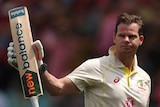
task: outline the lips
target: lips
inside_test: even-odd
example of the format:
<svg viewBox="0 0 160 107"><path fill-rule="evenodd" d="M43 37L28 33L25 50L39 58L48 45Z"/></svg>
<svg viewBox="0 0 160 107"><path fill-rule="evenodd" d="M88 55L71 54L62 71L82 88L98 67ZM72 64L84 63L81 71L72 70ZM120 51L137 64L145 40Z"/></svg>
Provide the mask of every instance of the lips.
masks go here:
<svg viewBox="0 0 160 107"><path fill-rule="evenodd" d="M131 46L122 46L122 48L131 48Z"/></svg>
<svg viewBox="0 0 160 107"><path fill-rule="evenodd" d="M132 50L132 47L130 46L121 46L121 49L126 50Z"/></svg>

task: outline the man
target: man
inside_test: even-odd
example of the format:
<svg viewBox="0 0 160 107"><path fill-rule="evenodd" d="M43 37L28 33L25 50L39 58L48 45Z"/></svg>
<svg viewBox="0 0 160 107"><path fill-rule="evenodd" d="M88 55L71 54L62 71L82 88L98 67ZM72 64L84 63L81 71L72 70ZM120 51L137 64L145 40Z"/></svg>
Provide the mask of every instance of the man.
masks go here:
<svg viewBox="0 0 160 107"><path fill-rule="evenodd" d="M75 93L84 92L85 100L85 107L149 107L149 100L151 89L151 80L149 76L143 69L138 66L137 61L136 53L138 48L142 45L144 38L142 34L142 29L143 23L140 17L135 15L131 15L127 13L121 13L117 18L115 34L113 36L113 40L115 44L114 46L110 47L108 56L104 56L97 58L87 60L78 67L72 72L66 76L62 78L58 79L54 76L49 73L46 69L46 65L41 61L41 63L38 63L40 67L40 72L42 81L45 88L50 94L54 96L61 95L66 95ZM8 61L12 66L17 67L12 63L16 62L15 54L14 50L13 43L10 43L8 50ZM39 45L39 42L34 42L35 45Z"/></svg>

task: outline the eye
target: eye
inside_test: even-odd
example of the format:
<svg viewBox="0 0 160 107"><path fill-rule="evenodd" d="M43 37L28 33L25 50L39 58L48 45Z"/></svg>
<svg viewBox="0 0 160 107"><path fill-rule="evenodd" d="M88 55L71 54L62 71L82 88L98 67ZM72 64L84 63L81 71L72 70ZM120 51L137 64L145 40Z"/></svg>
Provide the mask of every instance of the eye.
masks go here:
<svg viewBox="0 0 160 107"><path fill-rule="evenodd" d="M134 35L128 35L129 38L132 39L136 38L138 36Z"/></svg>
<svg viewBox="0 0 160 107"><path fill-rule="evenodd" d="M125 36L126 35L122 34L117 35L122 38L125 38Z"/></svg>

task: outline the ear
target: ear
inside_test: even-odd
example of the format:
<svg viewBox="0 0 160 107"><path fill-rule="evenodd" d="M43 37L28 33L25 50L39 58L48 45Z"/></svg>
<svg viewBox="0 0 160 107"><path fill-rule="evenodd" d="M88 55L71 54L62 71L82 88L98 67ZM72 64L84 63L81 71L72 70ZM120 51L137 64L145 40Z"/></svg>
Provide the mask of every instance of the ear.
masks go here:
<svg viewBox="0 0 160 107"><path fill-rule="evenodd" d="M113 41L115 45L116 34L113 34Z"/></svg>
<svg viewBox="0 0 160 107"><path fill-rule="evenodd" d="M141 46L144 40L144 36L142 35L140 35L140 44L139 45Z"/></svg>

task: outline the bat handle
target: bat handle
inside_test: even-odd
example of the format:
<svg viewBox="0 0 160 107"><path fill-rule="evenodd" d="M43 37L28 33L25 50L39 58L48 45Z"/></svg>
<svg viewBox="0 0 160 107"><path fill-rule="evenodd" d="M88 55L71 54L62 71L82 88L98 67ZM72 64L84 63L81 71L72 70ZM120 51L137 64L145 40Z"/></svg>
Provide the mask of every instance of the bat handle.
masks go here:
<svg viewBox="0 0 160 107"><path fill-rule="evenodd" d="M32 102L32 107L39 107L38 96L33 96L30 98L31 104Z"/></svg>

